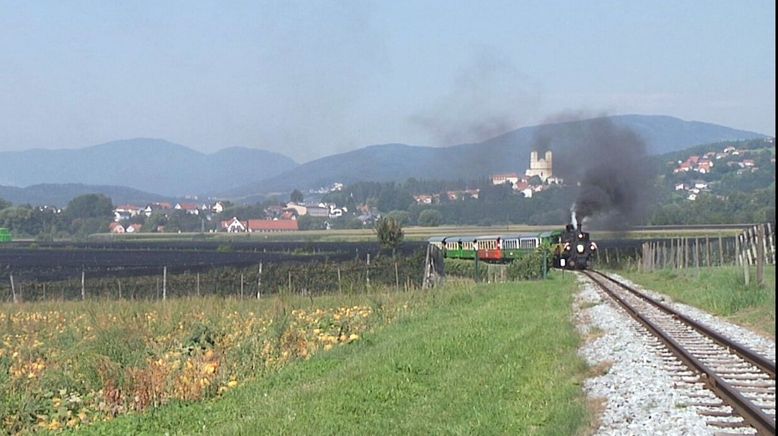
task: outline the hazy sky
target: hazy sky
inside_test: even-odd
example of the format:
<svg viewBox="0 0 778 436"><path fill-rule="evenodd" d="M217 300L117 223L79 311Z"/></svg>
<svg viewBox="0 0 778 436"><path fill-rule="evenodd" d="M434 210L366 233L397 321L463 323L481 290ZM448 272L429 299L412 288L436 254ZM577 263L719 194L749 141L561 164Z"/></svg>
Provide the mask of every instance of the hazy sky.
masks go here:
<svg viewBox="0 0 778 436"><path fill-rule="evenodd" d="M398 142L422 145L448 145L482 140L508 130L545 121L564 111L661 114L775 135L775 4L773 0L701 1L411 1L154 1L0 1L0 151L34 148L71 148L136 137L162 138L207 152L230 146L256 147L283 153L301 162L371 144Z"/></svg>

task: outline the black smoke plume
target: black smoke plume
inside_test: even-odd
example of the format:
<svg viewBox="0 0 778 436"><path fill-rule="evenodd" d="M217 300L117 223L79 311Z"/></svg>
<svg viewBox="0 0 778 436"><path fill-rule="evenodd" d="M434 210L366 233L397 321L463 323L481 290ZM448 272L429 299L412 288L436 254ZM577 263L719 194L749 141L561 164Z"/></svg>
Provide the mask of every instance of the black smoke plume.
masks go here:
<svg viewBox="0 0 778 436"><path fill-rule="evenodd" d="M653 176L646 152L646 145L639 135L627 128L616 124L609 118L603 117L574 121L569 121L571 117L567 116L568 121L552 132L540 128L536 137L536 147L539 151L550 148L554 154L554 174L564 178L566 183L577 186L576 202L571 206L572 221L585 222L586 226L613 229L623 229L631 225L644 223L652 200L654 183Z"/></svg>

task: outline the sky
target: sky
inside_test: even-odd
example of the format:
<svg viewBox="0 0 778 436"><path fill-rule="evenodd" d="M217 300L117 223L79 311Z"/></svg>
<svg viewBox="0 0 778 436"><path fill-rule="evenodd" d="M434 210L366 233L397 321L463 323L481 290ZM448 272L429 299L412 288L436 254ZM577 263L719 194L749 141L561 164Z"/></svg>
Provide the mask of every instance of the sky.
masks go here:
<svg viewBox="0 0 778 436"><path fill-rule="evenodd" d="M439 146L481 141L508 131L558 118L560 113L627 114L661 114L775 135L775 2L767 0L717 1L553 1L412 1L194 1L0 1L0 150L78 148L135 137L161 138L207 153L233 146L259 148L285 154L300 163L373 144L394 143Z"/></svg>

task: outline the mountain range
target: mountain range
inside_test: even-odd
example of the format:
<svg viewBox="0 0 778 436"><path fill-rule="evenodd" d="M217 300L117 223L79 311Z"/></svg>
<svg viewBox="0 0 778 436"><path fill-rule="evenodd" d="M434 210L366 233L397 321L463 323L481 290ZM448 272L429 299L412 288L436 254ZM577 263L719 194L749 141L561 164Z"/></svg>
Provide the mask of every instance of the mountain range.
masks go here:
<svg viewBox="0 0 778 436"><path fill-rule="evenodd" d="M180 196L226 190L271 177L298 165L291 158L264 150L236 147L226 148L211 154L202 153L181 145L158 139L137 138L112 142L80 149L61 149L57 150L37 149L9 152L0 152L0 185L23 187L39 184L55 184L74 183L92 185L117 185L168 196Z"/></svg>
<svg viewBox="0 0 778 436"><path fill-rule="evenodd" d="M22 188L10 186L0 186L0 198L15 204L28 204L44 206L65 207L70 200L81 195L96 193L105 195L112 199L113 205L130 204L142 206L152 202L167 202L174 204L179 201L184 201L175 198L142 191L122 186L72 184L38 184Z"/></svg>
<svg viewBox="0 0 778 436"><path fill-rule="evenodd" d="M238 202L250 202L262 195L270 193L287 193L294 189L306 189L329 185L334 182L351 183L358 181L402 181L410 177L422 179L471 180L502 172L522 172L528 167L530 151L539 146L547 146L556 153L573 150L581 133L603 118L594 118L519 128L481 142L440 147L399 144L370 145L356 150L320 158L300 165L284 155L257 149L234 147L206 154L164 140L140 138L113 142L81 149L55 150L39 149L0 153L0 185L25 186L44 184L67 184L100 185L83 187L103 194L109 186L115 193L118 185L153 194L139 194L178 197L186 195L204 195L234 200ZM657 115L618 115L605 118L617 126L630 129L642 139L649 154L659 154L683 149L695 145L723 141L761 138L765 135L709 123L686 121L673 117ZM0 195L14 202L21 194L10 196L5 189ZM553 144L543 144L544 138L553 138ZM62 204L61 199L49 204Z"/></svg>

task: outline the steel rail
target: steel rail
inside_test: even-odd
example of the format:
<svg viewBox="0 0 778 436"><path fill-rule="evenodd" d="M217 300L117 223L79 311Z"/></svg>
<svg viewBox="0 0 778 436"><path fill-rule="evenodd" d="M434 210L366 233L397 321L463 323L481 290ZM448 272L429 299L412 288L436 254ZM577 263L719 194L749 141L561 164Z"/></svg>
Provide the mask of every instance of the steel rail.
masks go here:
<svg viewBox="0 0 778 436"><path fill-rule="evenodd" d="M644 316L636 309L606 286L602 281L594 276L591 271L584 271L584 274L600 287L626 310L630 315L641 323L665 344L671 352L689 367L699 372L705 384L723 400L749 424L755 428L759 434L775 434L775 420L746 398L732 386L690 353L685 348L653 322Z"/></svg>
<svg viewBox="0 0 778 436"><path fill-rule="evenodd" d="M746 347L728 338L699 322L694 320L687 316L645 294L622 282L598 271L591 271L625 289L663 311L682 321L689 326L713 340L721 346L728 348L745 360L761 369L768 374L770 378L775 379L776 370L774 362Z"/></svg>

